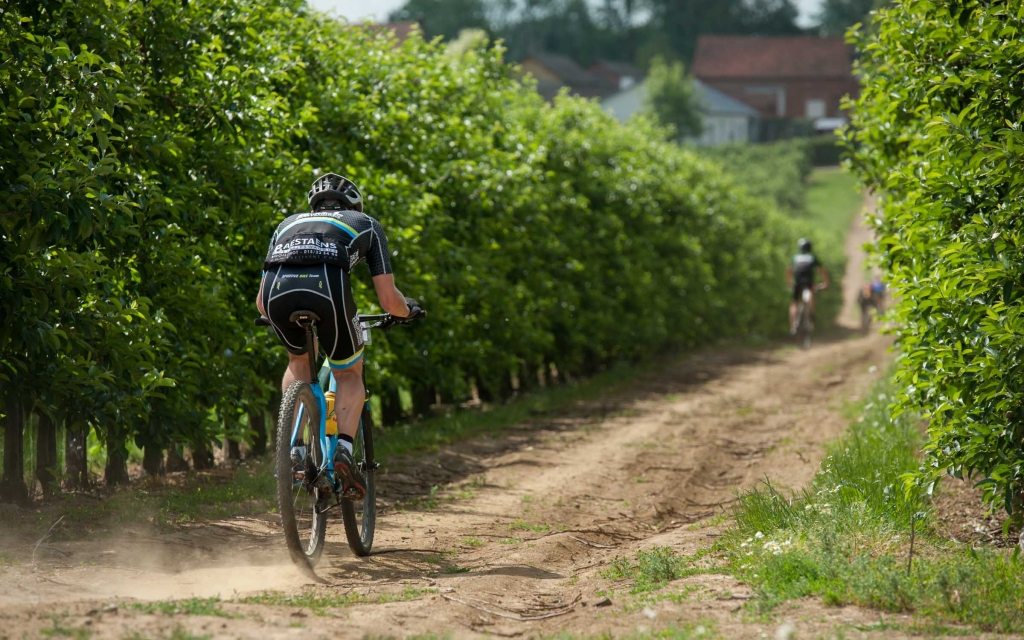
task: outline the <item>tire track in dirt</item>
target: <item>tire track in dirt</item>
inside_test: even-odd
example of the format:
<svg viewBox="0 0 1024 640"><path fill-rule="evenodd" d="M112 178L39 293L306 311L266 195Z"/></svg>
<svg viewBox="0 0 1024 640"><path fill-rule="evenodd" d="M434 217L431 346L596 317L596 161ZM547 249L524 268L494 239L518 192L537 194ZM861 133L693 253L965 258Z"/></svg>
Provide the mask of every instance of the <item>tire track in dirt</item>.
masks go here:
<svg viewBox="0 0 1024 640"><path fill-rule="evenodd" d="M340 523L333 524L320 574L327 584L310 587L289 565L272 520L231 520L171 536L152 535L150 546L127 547L136 558L156 549L161 557L150 564L122 562L119 567L68 567L56 562L34 568L7 568L0 592L1 636L46 628L49 614L66 613L68 625L88 626L94 637L165 637L175 626L217 638L320 637L449 633L457 637L526 637L564 632L619 635L681 623L713 619L724 637L759 637L764 624L745 622L739 609L750 590L727 575L703 574L677 580L662 592L688 595L645 603L628 594L628 585L601 576L613 559L655 546L669 546L684 555L711 546L721 533L725 514L736 493L769 476L776 487L800 488L815 474L825 444L839 436L847 424L841 407L863 396L887 367L890 339L840 328L804 352L783 344L761 349L731 348L704 352L657 368L615 395L582 405L566 415L540 417L503 435L461 443L431 457L393 463L384 478L375 552L369 559L356 559L348 552ZM326 617L295 607L222 604L224 611L241 617L161 616L102 609L116 598L164 598L268 590L335 595L353 590L369 599L397 599L329 609ZM779 615L793 618L802 637L830 631L837 624L878 622L878 614L853 608L829 609L809 601ZM862 278L855 270L844 283L855 292ZM598 606L609 591L614 591L609 606ZM417 499L419 507L397 508Z"/></svg>

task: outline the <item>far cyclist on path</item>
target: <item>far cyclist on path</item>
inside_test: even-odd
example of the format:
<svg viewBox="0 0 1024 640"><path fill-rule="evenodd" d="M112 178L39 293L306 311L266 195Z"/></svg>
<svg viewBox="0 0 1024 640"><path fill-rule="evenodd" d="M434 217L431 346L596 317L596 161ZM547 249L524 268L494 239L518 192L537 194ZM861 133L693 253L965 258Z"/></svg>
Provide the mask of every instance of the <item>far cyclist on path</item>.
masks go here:
<svg viewBox="0 0 1024 640"><path fill-rule="evenodd" d="M404 297L395 286L385 232L377 220L363 213L363 200L357 187L349 179L329 172L317 179L307 195L312 212L292 215L280 224L272 237L264 264L264 273L256 303L259 310L270 322L289 354L289 364L282 380L282 394L294 380L314 380L306 354L304 330L288 319L295 310L307 310L318 314L317 339L325 351L338 389L335 404L339 443L334 460L335 470L345 490L365 491L365 484L352 456L353 440L358 427L365 396L362 372L363 336L349 280L351 269L366 259L381 307L394 317L409 318L421 315L422 311L414 299Z"/></svg>
<svg viewBox="0 0 1024 640"><path fill-rule="evenodd" d="M792 290L792 298L789 313L790 333L795 335L797 330L796 323L798 308L804 290L810 290L810 300L809 304L812 322L814 318L816 293L815 280L815 270L819 274L822 282L821 289L826 289L830 284L829 273L813 252L811 241L803 238L798 241L799 254L795 255L787 270L787 281Z"/></svg>

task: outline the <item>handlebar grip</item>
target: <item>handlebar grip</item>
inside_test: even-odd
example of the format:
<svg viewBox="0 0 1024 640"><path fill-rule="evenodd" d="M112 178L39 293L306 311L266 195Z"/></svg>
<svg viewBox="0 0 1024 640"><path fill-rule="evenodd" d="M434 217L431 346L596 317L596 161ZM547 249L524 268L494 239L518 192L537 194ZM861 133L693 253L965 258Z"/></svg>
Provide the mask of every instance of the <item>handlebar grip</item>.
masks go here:
<svg viewBox="0 0 1024 640"><path fill-rule="evenodd" d="M257 318L254 322L255 326L260 327L271 327L272 325L269 319L262 316Z"/></svg>

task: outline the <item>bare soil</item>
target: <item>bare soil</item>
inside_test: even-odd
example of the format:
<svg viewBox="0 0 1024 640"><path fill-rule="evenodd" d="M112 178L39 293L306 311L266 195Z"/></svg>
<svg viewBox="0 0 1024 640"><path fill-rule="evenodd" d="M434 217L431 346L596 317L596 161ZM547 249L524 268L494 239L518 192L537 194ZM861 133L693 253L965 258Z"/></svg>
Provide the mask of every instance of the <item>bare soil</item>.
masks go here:
<svg viewBox="0 0 1024 640"><path fill-rule="evenodd" d="M747 586L726 574L704 573L674 581L648 599L629 593L631 584L602 576L614 558L663 545L684 556L712 546L727 524L729 505L740 491L768 477L777 486L799 488L815 474L825 445L840 435L848 421L842 407L858 400L887 369L891 340L876 334L859 335L855 308L844 311L842 326L804 352L784 343L765 348L735 347L704 351L655 368L624 391L559 416L541 416L498 437L477 438L429 456L391 463L383 477L375 553L363 560L348 552L340 521L330 525L325 558L317 570L324 582L314 585L290 565L273 515L206 522L168 533L129 529L111 539L85 539L34 545L46 532L45 524L33 536L8 537L6 545L21 563L0 568L0 639L80 633L79 637L110 638L142 637L283 638L442 635L457 637L533 637L563 634L624 636L690 624L704 624L727 638L775 637L780 624L795 624L797 637L902 637L896 631L858 631L880 622L906 622L910 619L852 607L830 608L810 599L786 605L769 617L758 617L743 606L753 595ZM315 610L303 607L245 604L229 601L266 591L339 597L353 592L371 601ZM137 610L137 602L219 596L222 615L168 615ZM864 269L853 259L844 284L852 303ZM859 225L851 232L851 256L869 237Z"/></svg>

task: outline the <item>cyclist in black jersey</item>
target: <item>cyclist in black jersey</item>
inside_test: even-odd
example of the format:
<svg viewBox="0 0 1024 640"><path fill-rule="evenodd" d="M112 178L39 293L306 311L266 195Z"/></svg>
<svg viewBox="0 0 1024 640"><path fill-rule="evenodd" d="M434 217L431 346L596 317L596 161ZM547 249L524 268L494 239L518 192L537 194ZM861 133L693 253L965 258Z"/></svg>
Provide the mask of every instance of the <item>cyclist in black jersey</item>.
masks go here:
<svg viewBox="0 0 1024 640"><path fill-rule="evenodd" d="M304 330L288 320L295 310L310 310L318 315L317 340L324 349L338 388L335 403L339 441L334 462L345 489L365 490L364 483L352 457L352 442L358 426L365 395L362 372L363 338L349 279L351 269L363 260L367 262L381 307L389 314L403 318L415 318L423 313L415 300L405 297L395 286L385 232L378 221L363 212L363 200L357 187L349 179L329 172L314 182L308 196L311 212L295 214L285 219L273 234L264 263L264 271L256 306L270 322L289 354L289 364L282 380L282 394L294 380L313 380L306 351Z"/></svg>
<svg viewBox="0 0 1024 640"><path fill-rule="evenodd" d="M794 256L787 270L787 280L792 290L792 298L789 313L790 332L795 335L797 329L795 325L798 309L798 305L804 290L809 290L811 295L809 305L812 319L814 316L816 292L815 281L815 271L817 271L822 281L822 290L830 285L829 273L813 252L811 240L801 238L798 242L798 254Z"/></svg>

